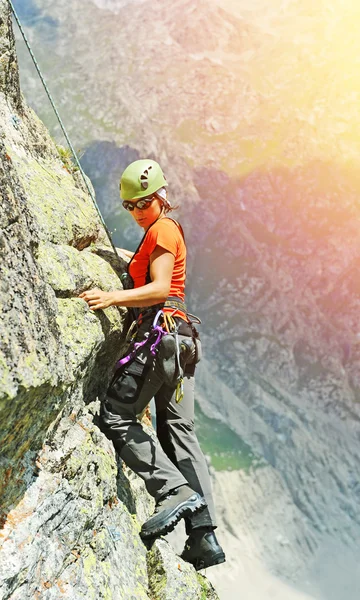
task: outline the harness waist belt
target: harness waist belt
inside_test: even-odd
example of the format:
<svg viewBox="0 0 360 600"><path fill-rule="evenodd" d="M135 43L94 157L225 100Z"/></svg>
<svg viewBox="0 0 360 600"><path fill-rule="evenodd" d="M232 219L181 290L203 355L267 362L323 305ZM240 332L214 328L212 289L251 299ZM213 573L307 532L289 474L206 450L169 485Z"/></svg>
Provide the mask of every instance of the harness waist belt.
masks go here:
<svg viewBox="0 0 360 600"><path fill-rule="evenodd" d="M164 303L160 303L149 307L142 307L139 316L145 317L145 314L150 316L152 314L163 308L172 308L176 310L179 310L187 315L187 309L186 305L179 297L173 297L169 296Z"/></svg>
<svg viewBox="0 0 360 600"><path fill-rule="evenodd" d="M170 297L164 302L164 307L176 308L176 309L181 311L186 314L187 312L187 308L185 303L179 299L175 297Z"/></svg>

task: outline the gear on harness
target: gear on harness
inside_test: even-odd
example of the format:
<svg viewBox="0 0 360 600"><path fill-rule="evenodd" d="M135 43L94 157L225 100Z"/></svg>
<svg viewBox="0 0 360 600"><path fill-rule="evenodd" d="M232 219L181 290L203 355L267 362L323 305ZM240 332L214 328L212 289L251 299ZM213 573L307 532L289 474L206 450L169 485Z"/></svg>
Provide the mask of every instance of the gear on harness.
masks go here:
<svg viewBox="0 0 360 600"><path fill-rule="evenodd" d="M127 290L128 289L133 289L134 285L133 279L132 278L128 272L127 271L123 273L122 273L120 277L120 280L122 284L123 288L123 289Z"/></svg>
<svg viewBox="0 0 360 600"><path fill-rule="evenodd" d="M150 333L146 336L144 340L140 342L134 342L134 346L132 351L126 356L118 361L117 365L120 367L126 364L136 355L137 351L145 345L149 343L154 338L156 338L150 347L150 352L152 356L155 356L157 351L157 347L159 344L163 335L166 335L166 332L158 325L158 321L162 312L160 309L157 313L153 322Z"/></svg>
<svg viewBox="0 0 360 600"><path fill-rule="evenodd" d="M139 331L137 319L133 322L128 333L129 352L117 362L117 368L108 390L108 394L111 398L126 401L131 398L131 391L138 396L147 373L156 357L161 368L165 384L176 388L175 399L178 404L184 397L183 379L188 364L194 365L200 360L198 349L200 342L197 331L193 325L166 313L161 308L156 314L148 331L144 333L144 338L136 341ZM129 376L137 378L136 391L134 381L129 388L129 382L124 386L125 378ZM141 328L146 321L142 320ZM159 324L162 319L162 325Z"/></svg>
<svg viewBox="0 0 360 600"><path fill-rule="evenodd" d="M117 368L111 381L107 391L108 396L112 399L127 403L132 403L136 401L140 394L147 373L150 368L157 353L158 346L162 337L166 333L164 329L157 324L162 311L158 311L153 322L150 331L145 333L143 340L135 342L137 332L132 335L132 339L130 345L131 351L116 363Z"/></svg>
<svg viewBox="0 0 360 600"><path fill-rule="evenodd" d="M181 351L180 349L178 333L178 328L175 319L170 315L166 313L163 313L164 324L166 331L166 337L163 338L162 342L162 346L171 350L169 357L174 367L171 371L171 375L165 368L166 362L165 356L162 356L162 362L164 373L170 381L169 383L173 385L176 383L176 392L175 399L177 404L183 399L184 393L183 381L184 375L184 371L180 356ZM160 348L160 357L161 353L162 348Z"/></svg>

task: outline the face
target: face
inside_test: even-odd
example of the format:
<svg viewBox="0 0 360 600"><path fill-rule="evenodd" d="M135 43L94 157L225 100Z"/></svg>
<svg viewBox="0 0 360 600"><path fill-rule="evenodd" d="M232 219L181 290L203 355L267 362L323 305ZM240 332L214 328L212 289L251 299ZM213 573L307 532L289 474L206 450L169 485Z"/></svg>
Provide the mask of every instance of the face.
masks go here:
<svg viewBox="0 0 360 600"><path fill-rule="evenodd" d="M130 213L136 222L139 226L146 230L151 225L155 222L160 215L162 209L162 205L161 201L156 197L155 200L147 207L149 208L140 209L136 207ZM132 202L136 203L136 199Z"/></svg>

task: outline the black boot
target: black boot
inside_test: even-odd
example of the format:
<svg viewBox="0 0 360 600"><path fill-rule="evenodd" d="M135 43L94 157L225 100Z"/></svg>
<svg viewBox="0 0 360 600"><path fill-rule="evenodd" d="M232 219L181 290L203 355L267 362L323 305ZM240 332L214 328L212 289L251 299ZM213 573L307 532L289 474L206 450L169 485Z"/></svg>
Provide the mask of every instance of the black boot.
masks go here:
<svg viewBox="0 0 360 600"><path fill-rule="evenodd" d="M181 518L189 516L203 509L207 506L203 497L192 489L187 485L183 485L171 491L158 501L154 513L151 518L144 523L140 534L142 538L155 538L168 533L172 531Z"/></svg>
<svg viewBox="0 0 360 600"><path fill-rule="evenodd" d="M214 531L201 528L192 530L185 544L184 550L180 556L183 560L192 564L197 571L205 568L225 562L225 554L217 540Z"/></svg>

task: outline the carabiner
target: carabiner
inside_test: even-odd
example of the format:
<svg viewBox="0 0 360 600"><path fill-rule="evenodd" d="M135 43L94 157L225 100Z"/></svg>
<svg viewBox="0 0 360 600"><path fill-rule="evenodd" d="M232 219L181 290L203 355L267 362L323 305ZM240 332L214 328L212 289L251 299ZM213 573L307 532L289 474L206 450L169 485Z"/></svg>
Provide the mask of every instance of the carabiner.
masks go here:
<svg viewBox="0 0 360 600"><path fill-rule="evenodd" d="M182 400L184 396L184 389L183 382L183 378L181 378L178 384L177 383L175 399L176 403L180 403Z"/></svg>

